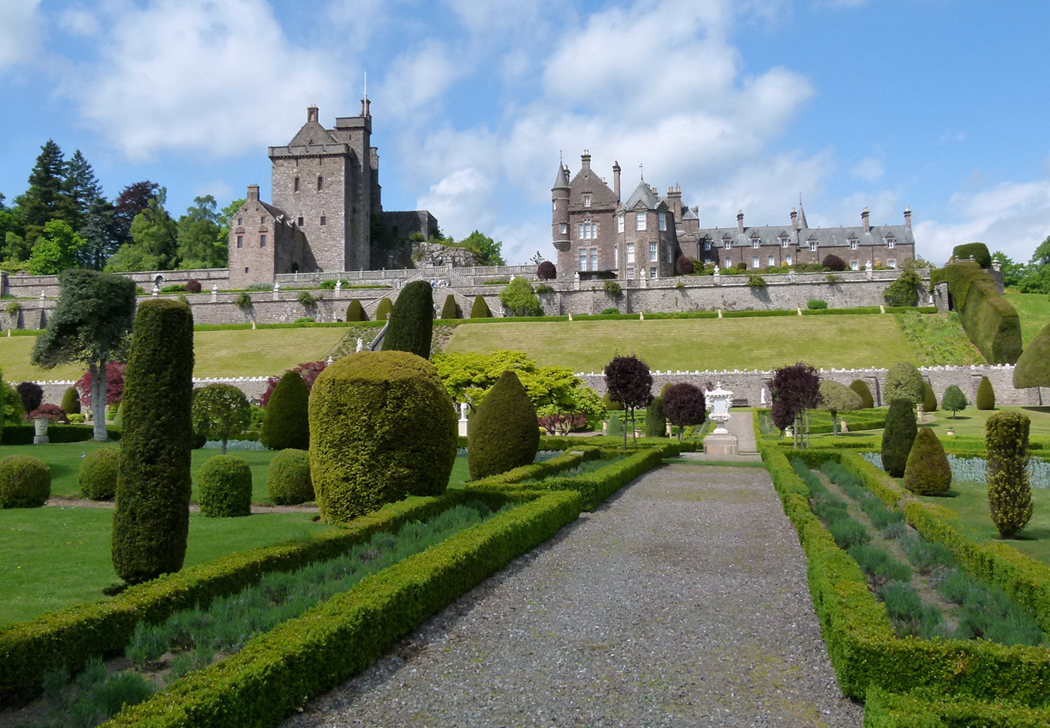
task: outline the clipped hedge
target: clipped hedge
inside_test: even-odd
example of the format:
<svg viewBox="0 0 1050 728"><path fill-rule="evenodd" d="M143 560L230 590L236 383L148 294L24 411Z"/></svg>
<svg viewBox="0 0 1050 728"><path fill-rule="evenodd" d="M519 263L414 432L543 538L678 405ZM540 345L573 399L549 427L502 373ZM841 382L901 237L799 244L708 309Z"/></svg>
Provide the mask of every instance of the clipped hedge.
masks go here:
<svg viewBox="0 0 1050 728"><path fill-rule="evenodd" d="M349 302L345 316L345 322L361 322L368 321L368 317L366 312L359 299L355 298Z"/></svg>
<svg viewBox="0 0 1050 728"><path fill-rule="evenodd" d="M113 499L115 495L120 456L120 450L116 448L103 448L89 453L81 462L78 473L78 484L81 490L89 499L98 501Z"/></svg>
<svg viewBox="0 0 1050 728"><path fill-rule="evenodd" d="M580 447L578 451L568 452L545 461L526 465L492 476L471 482L470 486L475 489L501 486L516 483L530 479L542 479L566 469L573 468L587 461L595 459L601 456L602 452L600 448L588 447Z"/></svg>
<svg viewBox="0 0 1050 728"><path fill-rule="evenodd" d="M484 298L479 293L475 298L470 311L470 319L491 319L492 317L491 311Z"/></svg>
<svg viewBox="0 0 1050 728"><path fill-rule="evenodd" d="M951 264L935 272L931 279L932 284L943 280L948 283L953 308L959 313L960 321L967 335L990 364L1015 364L1023 352L1019 317L1015 309L998 291L992 276L975 262L961 262Z"/></svg>
<svg viewBox="0 0 1050 728"><path fill-rule="evenodd" d="M23 508L33 508L43 506L50 496L52 479L50 468L42 461L29 455L10 455L0 459L0 509Z"/></svg>
<svg viewBox="0 0 1050 728"><path fill-rule="evenodd" d="M389 298L386 297L382 298L377 306L375 314L375 321L380 322L388 321L390 315L393 310L393 305Z"/></svg>
<svg viewBox="0 0 1050 728"><path fill-rule="evenodd" d="M512 371L508 370L503 372L480 405L471 425L468 440L468 466L472 479L484 478L532 463L537 453L540 437L536 411L517 375Z"/></svg>
<svg viewBox="0 0 1050 728"><path fill-rule="evenodd" d="M65 425L51 424L48 428L49 443L60 444L90 441L93 437L93 427L89 425ZM3 428L2 445L31 445L35 434L33 424L26 425L10 425ZM121 428L107 427L107 436L112 440L121 440Z"/></svg>
<svg viewBox="0 0 1050 728"><path fill-rule="evenodd" d="M904 475L904 485L911 492L919 495L944 496L948 494L952 478L952 471L943 448L937 435L930 428L924 427L919 429L907 459Z"/></svg>
<svg viewBox="0 0 1050 728"><path fill-rule="evenodd" d="M273 450L282 450L288 448L305 450L309 448L310 430L308 412L310 389L296 370L289 370L282 375L275 386L263 414L263 420L257 438L267 448Z"/></svg>
<svg viewBox="0 0 1050 728"><path fill-rule="evenodd" d="M314 500L314 492L310 472L309 452L290 448L277 453L270 463L268 470L268 493L272 501L279 505L294 505Z"/></svg>
<svg viewBox="0 0 1050 728"><path fill-rule="evenodd" d="M991 702L956 696L946 697L920 690L909 694L894 694L876 687L869 689L865 705L864 728L969 728L975 726L994 726L998 728L1044 728L1050 724L1050 708L1032 708L999 701Z"/></svg>
<svg viewBox="0 0 1050 728"><path fill-rule="evenodd" d="M962 244L954 247L952 257L954 261L964 261L972 258L982 269L987 269L992 267L992 261L990 252L986 245L980 242L972 242L974 243Z"/></svg>
<svg viewBox="0 0 1050 728"><path fill-rule="evenodd" d="M995 409L995 402L996 400L994 390L989 378L986 376L982 376L977 389L975 399L975 403L978 410L989 411Z"/></svg>
<svg viewBox="0 0 1050 728"><path fill-rule="evenodd" d="M201 513L209 517L241 517L251 515L252 477L251 469L245 459L231 455L217 455L207 460L201 467L198 480L199 488L198 500Z"/></svg>
<svg viewBox="0 0 1050 728"><path fill-rule="evenodd" d="M862 409L870 409L875 407L873 396L867 383L864 380L856 379L848 386L862 398Z"/></svg>
<svg viewBox="0 0 1050 728"><path fill-rule="evenodd" d="M420 280L407 284L399 294L397 304L389 318L389 326L382 343L382 351L401 351L410 352L424 359L429 359L431 349L434 317L433 288L427 281Z"/></svg>
<svg viewBox="0 0 1050 728"><path fill-rule="evenodd" d="M74 387L68 387L64 393L61 402L61 406L67 415L72 414L79 414L81 411L81 406L79 394Z"/></svg>

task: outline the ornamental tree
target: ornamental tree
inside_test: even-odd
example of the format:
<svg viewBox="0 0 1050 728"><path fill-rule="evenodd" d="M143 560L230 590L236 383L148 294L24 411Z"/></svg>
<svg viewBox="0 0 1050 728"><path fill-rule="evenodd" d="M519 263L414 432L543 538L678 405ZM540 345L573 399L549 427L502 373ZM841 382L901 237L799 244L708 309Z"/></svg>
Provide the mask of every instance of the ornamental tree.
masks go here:
<svg viewBox="0 0 1050 728"><path fill-rule="evenodd" d="M31 356L32 364L48 369L75 361L86 363L92 376L91 405L94 423L94 440L106 441L105 415L106 367L110 360L121 358L128 344L136 304L135 283L126 277L84 269L69 269L59 274L60 296L46 330L38 337Z"/></svg>
<svg viewBox="0 0 1050 728"><path fill-rule="evenodd" d="M705 396L701 387L688 383L676 383L667 388L663 395L663 409L666 419L674 426L678 427L678 439L681 440L684 426L698 426L706 420L706 405Z"/></svg>
<svg viewBox="0 0 1050 728"><path fill-rule="evenodd" d="M555 264L549 261L544 260L537 266L537 277L541 280L554 280L557 275Z"/></svg>
<svg viewBox="0 0 1050 728"><path fill-rule="evenodd" d="M925 395L925 381L917 368L910 364L902 362L892 366L887 373L885 383L885 400L891 402L896 399L906 399L914 406L923 403Z"/></svg>
<svg viewBox="0 0 1050 728"><path fill-rule="evenodd" d="M952 419L956 419L956 412L965 409L968 404L967 398L961 389L956 385L950 385L945 391L941 403L941 408L952 411Z"/></svg>
<svg viewBox="0 0 1050 728"><path fill-rule="evenodd" d="M832 380L825 380L820 383L819 389L822 402L819 409L830 412L833 428L833 435L838 435L838 413L853 411L862 408L863 402L859 394L848 387Z"/></svg>
<svg viewBox="0 0 1050 728"><path fill-rule="evenodd" d="M808 411L821 405L820 380L816 370L802 361L793 365L775 369L773 378L767 383L775 405L779 400L784 402L779 411L779 416L784 419L789 413L794 424L793 435L793 445L797 448L801 445L808 445L809 424L808 419ZM803 441L801 427L805 427L806 437Z"/></svg>
<svg viewBox="0 0 1050 728"><path fill-rule="evenodd" d="M692 261L688 258L684 256L680 256L677 260L675 265L676 273L681 276L692 275L695 271L695 267Z"/></svg>
<svg viewBox="0 0 1050 728"><path fill-rule="evenodd" d="M106 378L106 385L105 405L111 405L118 404L122 399L124 387L124 376L126 369L126 363L112 361L107 363L105 370ZM90 408L92 400L91 395L93 381L91 371L87 370L83 376L74 383L74 387L80 394L81 403Z"/></svg>
<svg viewBox="0 0 1050 728"><path fill-rule="evenodd" d="M841 258L833 254L828 254L822 261L822 266L831 271L836 271L838 272L845 271L846 267L845 261Z"/></svg>
<svg viewBox="0 0 1050 728"><path fill-rule="evenodd" d="M1015 412L999 412L989 417L986 423L987 473L988 496L991 517L1002 538L1013 538L1030 520L1033 509L1027 468L1029 461L1028 445L1030 422L1028 416Z"/></svg>
<svg viewBox="0 0 1050 728"><path fill-rule="evenodd" d="M327 366L327 362L323 360L318 361L301 363L291 370L297 372L306 384L308 389L312 389L313 384L317 377ZM264 408L268 406L271 397L275 388L282 377L276 377L270 376L268 382L268 386L260 401L260 405Z"/></svg>
<svg viewBox="0 0 1050 728"><path fill-rule="evenodd" d="M646 407L652 402L652 376L648 366L635 356L616 356L604 369L606 387L610 397L621 403L625 411L625 419L630 416L633 434L635 427L635 412L638 407ZM625 428L624 433L624 450L627 446L627 433ZM636 444L636 436L632 435Z"/></svg>
<svg viewBox="0 0 1050 728"><path fill-rule="evenodd" d="M37 383L28 381L22 381L15 388L21 400L23 411L27 415L40 407L43 400L44 389Z"/></svg>
<svg viewBox="0 0 1050 728"><path fill-rule="evenodd" d="M499 299L503 306L514 316L537 316L542 315L542 308L531 284L525 278L514 278L499 294Z"/></svg>
<svg viewBox="0 0 1050 728"><path fill-rule="evenodd" d="M194 391L192 409L193 431L210 439L221 441L221 455L226 454L228 440L233 436L243 431L248 424L250 417L250 406L244 393L234 385L218 383L213 383Z"/></svg>

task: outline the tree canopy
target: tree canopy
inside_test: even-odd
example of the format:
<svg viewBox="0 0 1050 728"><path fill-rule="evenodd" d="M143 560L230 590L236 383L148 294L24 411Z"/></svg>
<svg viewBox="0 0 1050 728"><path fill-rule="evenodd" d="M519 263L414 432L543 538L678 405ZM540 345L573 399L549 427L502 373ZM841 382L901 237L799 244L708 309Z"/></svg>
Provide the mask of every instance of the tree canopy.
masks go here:
<svg viewBox="0 0 1050 728"><path fill-rule="evenodd" d="M832 380L822 380L819 389L821 400L820 409L830 412L833 426L833 434L838 435L838 413L862 409L863 401L860 395L849 387Z"/></svg>
<svg viewBox="0 0 1050 728"><path fill-rule="evenodd" d="M219 383L213 383L194 391L192 406L192 419L194 432L204 435L209 439L221 441L221 454L225 456L228 440L242 431L247 427L250 417L250 406L244 393L234 385Z"/></svg>
<svg viewBox="0 0 1050 728"><path fill-rule="evenodd" d="M794 435L794 443L796 448L800 442L801 435L799 426L808 410L818 407L821 403L820 380L816 370L803 362L799 362L794 365L782 367L775 370L773 378L768 382L774 405L772 414L778 427L784 428L781 422L795 422ZM808 432L808 421L805 422Z"/></svg>
<svg viewBox="0 0 1050 728"><path fill-rule="evenodd" d="M652 402L653 396L651 391L653 381L649 366L632 354L631 356L616 356L604 369L606 387L610 397L622 404L626 416L630 416L633 426L636 408L645 408ZM626 449L627 433L625 428L624 433L624 449Z"/></svg>

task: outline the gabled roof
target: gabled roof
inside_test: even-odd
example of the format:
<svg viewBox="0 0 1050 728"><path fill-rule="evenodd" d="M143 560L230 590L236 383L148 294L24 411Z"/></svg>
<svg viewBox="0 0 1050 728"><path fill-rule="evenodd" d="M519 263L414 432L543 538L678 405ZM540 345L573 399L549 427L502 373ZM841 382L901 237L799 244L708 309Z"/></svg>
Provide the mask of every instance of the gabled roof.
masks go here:
<svg viewBox="0 0 1050 728"><path fill-rule="evenodd" d="M652 210L657 208L659 201L657 197L643 180L636 188L628 200L625 206L627 210L631 210L637 207L640 202L647 210Z"/></svg>
<svg viewBox="0 0 1050 728"><path fill-rule="evenodd" d="M286 146L306 146L338 143L334 136L318 122L312 120L306 122L289 144Z"/></svg>
<svg viewBox="0 0 1050 728"><path fill-rule="evenodd" d="M686 207L682 215L681 220L688 220L699 219L695 211L691 207Z"/></svg>

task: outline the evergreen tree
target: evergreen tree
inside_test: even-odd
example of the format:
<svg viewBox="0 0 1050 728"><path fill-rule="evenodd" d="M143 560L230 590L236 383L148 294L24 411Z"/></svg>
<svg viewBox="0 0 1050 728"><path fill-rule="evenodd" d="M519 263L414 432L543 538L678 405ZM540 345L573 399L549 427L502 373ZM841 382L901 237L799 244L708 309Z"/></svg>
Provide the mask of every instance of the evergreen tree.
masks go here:
<svg viewBox="0 0 1050 728"><path fill-rule="evenodd" d="M102 189L95 175L92 167L78 148L66 165L66 171L63 188L69 202L73 218L69 221L72 228L78 232L84 228L90 218L90 213L93 203L103 198Z"/></svg>
<svg viewBox="0 0 1050 728"><path fill-rule="evenodd" d="M227 240L220 240L222 229L221 220L214 197L210 195L194 198L194 203L180 219L177 224L177 252L180 268L212 268L221 267L226 264Z"/></svg>
<svg viewBox="0 0 1050 728"><path fill-rule="evenodd" d="M398 297L396 305L389 319L389 326L383 340L383 351L408 351L428 360L430 354L434 316L433 289L428 281L414 281L404 287Z"/></svg>
<svg viewBox="0 0 1050 728"><path fill-rule="evenodd" d="M41 236L46 223L53 219L61 219L70 224L75 224L74 207L66 191L65 178L67 167L60 147L50 138L43 146L28 180L28 189L17 200L23 210L26 227L26 239L31 243Z"/></svg>
<svg viewBox="0 0 1050 728"><path fill-rule="evenodd" d="M80 266L96 270L104 269L107 260L116 253L120 246L121 235L119 224L115 216L115 210L112 204L100 197L94 200L89 209L86 222L79 232L85 243L77 252L77 259Z"/></svg>

